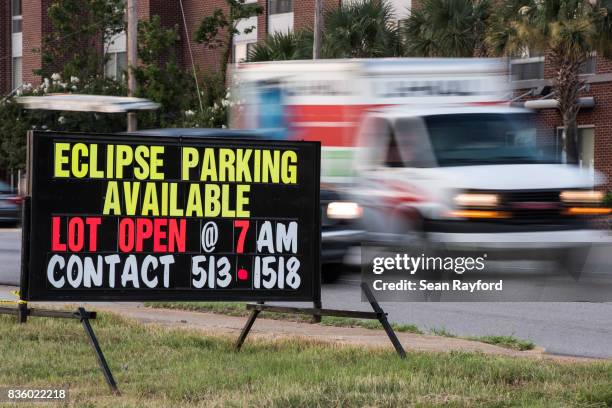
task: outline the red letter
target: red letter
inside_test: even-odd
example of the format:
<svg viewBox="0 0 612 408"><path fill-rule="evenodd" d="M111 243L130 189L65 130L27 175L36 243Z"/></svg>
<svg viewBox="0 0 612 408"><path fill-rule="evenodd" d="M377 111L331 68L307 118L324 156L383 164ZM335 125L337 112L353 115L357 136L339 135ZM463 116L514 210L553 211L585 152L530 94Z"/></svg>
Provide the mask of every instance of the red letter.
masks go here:
<svg viewBox="0 0 612 408"><path fill-rule="evenodd" d="M79 217L75 217L70 219L68 226L68 248L73 252L77 252L82 250L84 246L84 225L83 220Z"/></svg>
<svg viewBox="0 0 612 408"><path fill-rule="evenodd" d="M52 251L66 251L66 244L60 242L60 229L61 221L59 217L52 217Z"/></svg>
<svg viewBox="0 0 612 408"><path fill-rule="evenodd" d="M243 253L244 251L244 244L249 226L249 220L234 220L234 227L241 228L236 247L236 252L239 253Z"/></svg>
<svg viewBox="0 0 612 408"><path fill-rule="evenodd" d="M93 252L97 250L97 235L98 227L101 223L101 217L86 217L86 223L89 227L89 251Z"/></svg>
<svg viewBox="0 0 612 408"><path fill-rule="evenodd" d="M125 218L120 221L119 226L119 231L118 242L120 251L125 252L132 252L134 245L134 224L133 219Z"/></svg>
<svg viewBox="0 0 612 408"><path fill-rule="evenodd" d="M166 239L167 235L166 230L162 230L163 226L167 227L168 219L155 219L154 226L155 231L154 235L153 252L167 252L167 245L162 243L162 239Z"/></svg>
<svg viewBox="0 0 612 408"><path fill-rule="evenodd" d="M150 219L138 218L136 225L136 252L143 252L143 241L146 239L151 238L153 231L153 223Z"/></svg>
<svg viewBox="0 0 612 408"><path fill-rule="evenodd" d="M177 219L171 219L169 225L169 252L175 252L175 242L176 244L176 252L185 252L186 244L186 220L184 219L179 220L180 224L180 228L177 228Z"/></svg>

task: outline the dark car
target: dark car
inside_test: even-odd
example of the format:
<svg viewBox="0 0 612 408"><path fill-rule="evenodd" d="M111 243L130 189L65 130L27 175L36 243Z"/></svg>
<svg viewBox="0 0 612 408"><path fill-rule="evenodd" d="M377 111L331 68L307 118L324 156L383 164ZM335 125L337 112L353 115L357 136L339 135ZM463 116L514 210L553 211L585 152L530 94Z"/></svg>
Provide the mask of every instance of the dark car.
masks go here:
<svg viewBox="0 0 612 408"><path fill-rule="evenodd" d="M322 229L322 249L321 256L323 281L328 282L334 281L339 275L342 269L344 259L349 249L360 242L361 231L357 227L356 221L361 215L361 209L354 203L343 200L339 192L329 186L322 185L320 194ZM193 128L166 128L164 129L154 129L131 132L131 134L148 136L206 138L211 137L227 137L263 139L267 138L265 132L244 130Z"/></svg>
<svg viewBox="0 0 612 408"><path fill-rule="evenodd" d="M8 184L0 181L0 225L15 225L19 223L21 214L21 199Z"/></svg>

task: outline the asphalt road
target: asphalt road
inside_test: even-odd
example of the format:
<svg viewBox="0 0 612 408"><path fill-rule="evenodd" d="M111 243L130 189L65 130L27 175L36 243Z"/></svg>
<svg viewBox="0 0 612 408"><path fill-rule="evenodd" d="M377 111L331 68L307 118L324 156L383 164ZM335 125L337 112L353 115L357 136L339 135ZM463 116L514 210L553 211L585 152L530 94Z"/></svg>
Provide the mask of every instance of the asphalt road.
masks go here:
<svg viewBox="0 0 612 408"><path fill-rule="evenodd" d="M545 348L549 353L582 356L612 358L612 303L539 303L382 303L392 322L415 324L424 330L443 328L448 331L461 336L476 335L513 335L519 338L528 339ZM369 310L369 305L361 302L358 273L346 273L337 283L323 286L322 298L324 307L359 310ZM19 278L20 238L20 229L1 229L0 234L0 284L17 285Z"/></svg>

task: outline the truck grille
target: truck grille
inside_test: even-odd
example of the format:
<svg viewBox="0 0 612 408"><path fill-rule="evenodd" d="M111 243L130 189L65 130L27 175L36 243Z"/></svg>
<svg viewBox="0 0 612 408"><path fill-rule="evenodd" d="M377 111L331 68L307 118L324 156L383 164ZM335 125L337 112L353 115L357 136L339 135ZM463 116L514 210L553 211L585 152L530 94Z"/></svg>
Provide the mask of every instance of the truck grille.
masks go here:
<svg viewBox="0 0 612 408"><path fill-rule="evenodd" d="M507 221L518 223L531 223L546 224L563 222L565 218L562 212L563 206L560 200L560 190L526 190L524 191L508 191L500 192L502 200L501 204L504 210L510 212L513 216Z"/></svg>

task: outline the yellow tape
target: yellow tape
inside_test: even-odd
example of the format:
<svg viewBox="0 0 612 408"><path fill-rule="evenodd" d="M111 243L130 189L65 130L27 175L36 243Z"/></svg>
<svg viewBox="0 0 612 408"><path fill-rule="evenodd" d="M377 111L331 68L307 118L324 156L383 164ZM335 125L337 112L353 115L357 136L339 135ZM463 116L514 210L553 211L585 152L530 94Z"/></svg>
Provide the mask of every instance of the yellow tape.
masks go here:
<svg viewBox="0 0 612 408"><path fill-rule="evenodd" d="M27 304L27 301L21 300L20 297L20 293L17 289L16 291L12 291L11 293L16 296L20 300L0 300L0 304Z"/></svg>

